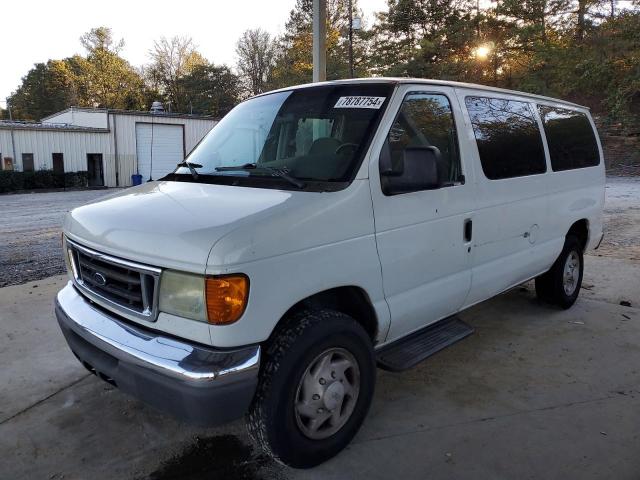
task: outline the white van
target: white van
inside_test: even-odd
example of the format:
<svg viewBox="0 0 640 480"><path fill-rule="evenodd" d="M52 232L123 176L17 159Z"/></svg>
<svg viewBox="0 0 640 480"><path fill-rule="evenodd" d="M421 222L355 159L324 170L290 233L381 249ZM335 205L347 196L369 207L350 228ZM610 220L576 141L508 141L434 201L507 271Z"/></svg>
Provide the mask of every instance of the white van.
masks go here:
<svg viewBox="0 0 640 480"><path fill-rule="evenodd" d="M142 400L189 421L210 425L246 416L250 436L269 454L292 467L311 467L335 455L349 443L364 420L374 392L376 365L396 372L408 368L473 331L454 314L534 277L539 297L567 309L578 297L583 273L583 253L601 242L605 176L601 146L589 111L584 107L555 99L469 84L415 79L370 79L321 83L275 91L244 101L228 114L171 175L73 210L64 223L64 249L71 281L57 294L56 315L72 351L91 372Z"/></svg>

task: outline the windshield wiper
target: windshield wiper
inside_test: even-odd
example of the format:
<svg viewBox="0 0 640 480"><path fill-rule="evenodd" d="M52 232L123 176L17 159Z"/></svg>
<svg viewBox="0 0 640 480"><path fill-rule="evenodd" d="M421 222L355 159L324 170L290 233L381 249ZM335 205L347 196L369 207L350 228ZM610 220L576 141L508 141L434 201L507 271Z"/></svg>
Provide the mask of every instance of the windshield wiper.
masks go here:
<svg viewBox="0 0 640 480"><path fill-rule="evenodd" d="M194 179L198 179L198 173L195 168L202 168L202 165L185 161L184 161L177 164L178 167L185 167L189 169Z"/></svg>
<svg viewBox="0 0 640 480"><path fill-rule="evenodd" d="M253 170L258 171L264 171L269 172L273 175L284 179L296 187L301 189L305 187L306 183L289 174L286 170L267 166L259 165L255 163L249 163L239 166L228 166L216 167L215 170L219 172L222 171L249 171Z"/></svg>

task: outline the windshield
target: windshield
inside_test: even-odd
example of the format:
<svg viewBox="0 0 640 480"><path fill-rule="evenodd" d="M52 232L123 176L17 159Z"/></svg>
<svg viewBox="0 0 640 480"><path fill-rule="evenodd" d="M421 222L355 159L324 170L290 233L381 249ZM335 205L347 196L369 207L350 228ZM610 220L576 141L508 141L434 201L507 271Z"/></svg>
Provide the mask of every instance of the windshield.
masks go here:
<svg viewBox="0 0 640 480"><path fill-rule="evenodd" d="M254 98L240 104L219 122L186 159L197 170L198 176L247 177L277 180L275 172L283 172L296 179L324 182L348 182L353 178L368 145L378 120L387 105L392 86L387 83L312 87L275 93ZM190 181L190 170L182 166L176 172Z"/></svg>

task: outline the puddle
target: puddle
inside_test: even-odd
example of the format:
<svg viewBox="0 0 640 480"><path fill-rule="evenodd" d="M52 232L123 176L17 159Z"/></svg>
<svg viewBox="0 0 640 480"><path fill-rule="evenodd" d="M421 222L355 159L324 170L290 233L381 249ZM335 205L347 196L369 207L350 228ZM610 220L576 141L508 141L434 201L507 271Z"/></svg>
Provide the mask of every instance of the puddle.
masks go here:
<svg viewBox="0 0 640 480"><path fill-rule="evenodd" d="M183 451L160 465L158 469L144 478L148 480L171 480L175 479L186 480L213 480L218 479L257 480L279 478L283 478L279 471L282 467L277 466L274 461L262 455L258 456L254 455L253 449L232 435L225 435L207 438L197 438L195 442L186 447Z"/></svg>

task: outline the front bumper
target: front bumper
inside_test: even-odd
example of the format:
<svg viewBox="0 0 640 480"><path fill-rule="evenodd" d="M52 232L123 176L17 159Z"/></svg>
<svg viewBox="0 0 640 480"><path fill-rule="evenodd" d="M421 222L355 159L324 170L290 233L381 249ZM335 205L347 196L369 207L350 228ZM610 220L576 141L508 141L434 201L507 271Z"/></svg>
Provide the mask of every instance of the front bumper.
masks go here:
<svg viewBox="0 0 640 480"><path fill-rule="evenodd" d="M120 389L159 409L190 422L202 425L216 425L242 416L248 408L257 386L260 355L260 345L235 349L216 349L177 339L124 322L89 302L70 283L57 294L55 305L56 316L69 346L78 359L91 371Z"/></svg>

